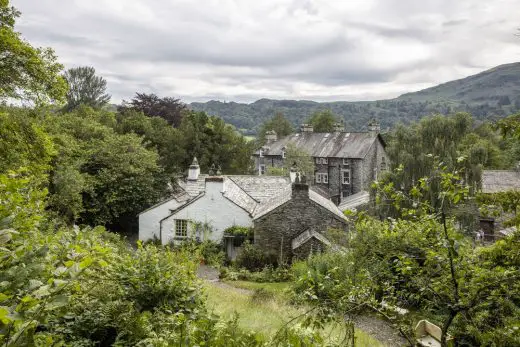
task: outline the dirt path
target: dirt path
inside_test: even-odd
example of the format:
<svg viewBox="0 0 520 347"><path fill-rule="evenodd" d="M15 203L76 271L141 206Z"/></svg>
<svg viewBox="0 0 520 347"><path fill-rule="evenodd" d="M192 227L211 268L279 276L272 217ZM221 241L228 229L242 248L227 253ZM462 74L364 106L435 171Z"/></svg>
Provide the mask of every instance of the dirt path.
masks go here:
<svg viewBox="0 0 520 347"><path fill-rule="evenodd" d="M399 334L392 326L383 320L374 316L365 315L361 316L356 316L354 319L355 327L367 333L388 347L398 347L407 345L407 341L402 337ZM201 265L197 272L198 277L205 280L213 285L247 295L251 295L253 291L247 289L239 288L233 286L219 280L219 272L218 270L205 265Z"/></svg>

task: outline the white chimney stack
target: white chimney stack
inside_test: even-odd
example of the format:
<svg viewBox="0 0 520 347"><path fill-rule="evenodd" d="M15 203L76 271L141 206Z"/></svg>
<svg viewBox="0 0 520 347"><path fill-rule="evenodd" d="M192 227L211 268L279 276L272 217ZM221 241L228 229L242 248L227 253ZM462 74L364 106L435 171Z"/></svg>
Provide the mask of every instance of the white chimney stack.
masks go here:
<svg viewBox="0 0 520 347"><path fill-rule="evenodd" d="M194 157L193 161L189 168L188 176L188 180L197 180L200 174L200 167L199 165L196 157Z"/></svg>

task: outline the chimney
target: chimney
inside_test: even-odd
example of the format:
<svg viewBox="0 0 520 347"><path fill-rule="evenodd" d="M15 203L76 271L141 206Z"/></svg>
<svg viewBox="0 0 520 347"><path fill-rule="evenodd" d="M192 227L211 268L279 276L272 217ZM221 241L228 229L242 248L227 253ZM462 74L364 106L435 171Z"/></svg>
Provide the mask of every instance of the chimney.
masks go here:
<svg viewBox="0 0 520 347"><path fill-rule="evenodd" d="M277 133L273 130L268 130L270 131L266 131L265 136L265 140L266 138L267 143L271 143L277 141Z"/></svg>
<svg viewBox="0 0 520 347"><path fill-rule="evenodd" d="M199 175L200 175L200 167L199 165L196 157L194 157L193 161L189 168L188 175L188 180L197 180Z"/></svg>
<svg viewBox="0 0 520 347"><path fill-rule="evenodd" d="M344 122L342 121L343 122L339 122L335 123L333 129L334 127L334 132L343 132L345 131L344 126Z"/></svg>
<svg viewBox="0 0 520 347"><path fill-rule="evenodd" d="M291 198L294 199L308 199L309 197L309 186L306 182L306 177L300 173L298 172L296 175L294 183L292 183L292 194Z"/></svg>
<svg viewBox="0 0 520 347"><path fill-rule="evenodd" d="M301 132L311 132L312 134L313 130L313 126L310 124L302 124L301 127Z"/></svg>
<svg viewBox="0 0 520 347"><path fill-rule="evenodd" d="M378 122L374 119L368 123L368 127L369 133L375 136L376 135L380 133L380 126L379 122Z"/></svg>
<svg viewBox="0 0 520 347"><path fill-rule="evenodd" d="M289 174L291 182L291 184L295 183L298 174L297 170L296 163L293 163L293 164L290 169Z"/></svg>

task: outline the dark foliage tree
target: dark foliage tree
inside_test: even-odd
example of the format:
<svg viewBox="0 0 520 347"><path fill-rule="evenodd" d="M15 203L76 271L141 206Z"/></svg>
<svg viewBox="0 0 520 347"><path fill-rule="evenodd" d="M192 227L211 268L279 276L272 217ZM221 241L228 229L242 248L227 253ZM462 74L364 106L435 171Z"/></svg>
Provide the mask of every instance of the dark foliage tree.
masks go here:
<svg viewBox="0 0 520 347"><path fill-rule="evenodd" d="M59 74L63 67L57 60L53 50L49 48L34 48L26 41L22 39L20 33L14 31L15 19L20 16L20 12L10 6L8 0L0 0L0 99L9 98L28 100L39 103L62 101L66 91L66 82Z"/></svg>
<svg viewBox="0 0 520 347"><path fill-rule="evenodd" d="M123 113L127 110L139 111L150 117L159 117L165 119L170 124L175 127L178 127L181 123L183 116L183 111L186 110L186 105L179 100L171 97L167 97L161 98L154 94L137 93L132 100L128 102L124 101L122 105L117 108L119 112Z"/></svg>
<svg viewBox="0 0 520 347"><path fill-rule="evenodd" d="M309 119L308 121L314 128L314 132L334 132L334 124L338 121L336 116L329 110L325 110L323 111L314 113Z"/></svg>
<svg viewBox="0 0 520 347"><path fill-rule="evenodd" d="M94 108L100 108L105 105L110 101L110 95L106 93L106 89L107 83L105 79L96 75L94 67L76 67L66 71L65 75L64 75L69 85L69 90L67 94L67 101L66 110L73 110L82 104Z"/></svg>
<svg viewBox="0 0 520 347"><path fill-rule="evenodd" d="M269 120L264 123L261 127L258 133L258 141L262 144L265 140L265 134L267 131L274 130L279 138L286 136L293 133L293 127L291 123L287 120L281 112L276 112L274 116Z"/></svg>

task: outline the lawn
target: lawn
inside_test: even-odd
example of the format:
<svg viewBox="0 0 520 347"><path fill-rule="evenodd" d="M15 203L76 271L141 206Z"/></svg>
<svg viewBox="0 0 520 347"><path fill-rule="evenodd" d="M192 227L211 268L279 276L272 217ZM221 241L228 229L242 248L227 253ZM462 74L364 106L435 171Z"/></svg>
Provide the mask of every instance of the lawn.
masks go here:
<svg viewBox="0 0 520 347"><path fill-rule="evenodd" d="M273 334L289 320L304 313L305 309L292 306L285 302L283 294L284 289L288 287L289 283L258 283L242 281L228 282L222 285L206 283L205 288L207 296L207 306L209 310L224 318L232 318L235 313L239 313L239 324L243 329L260 333L265 336L269 336ZM356 346L383 346L380 342L374 339L362 331L356 329ZM249 292L236 289L230 286L238 288L251 290L263 288L268 293L273 294L258 297Z"/></svg>

